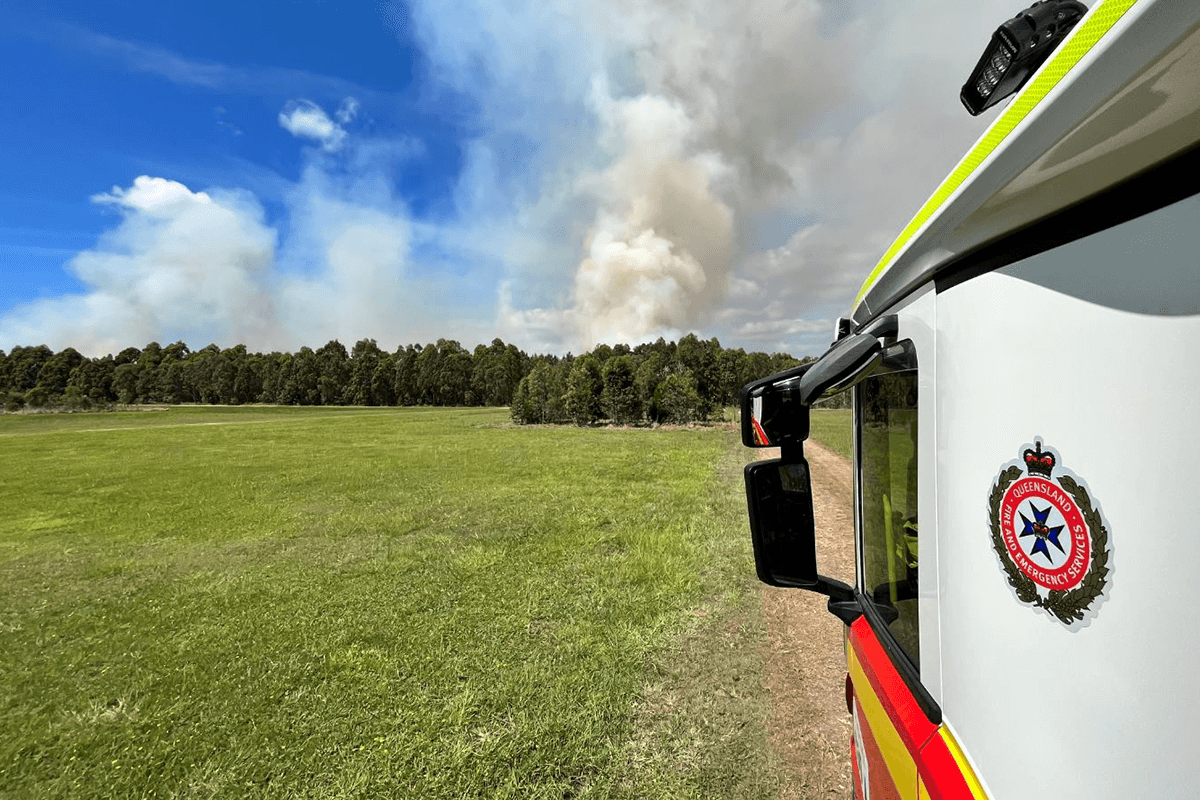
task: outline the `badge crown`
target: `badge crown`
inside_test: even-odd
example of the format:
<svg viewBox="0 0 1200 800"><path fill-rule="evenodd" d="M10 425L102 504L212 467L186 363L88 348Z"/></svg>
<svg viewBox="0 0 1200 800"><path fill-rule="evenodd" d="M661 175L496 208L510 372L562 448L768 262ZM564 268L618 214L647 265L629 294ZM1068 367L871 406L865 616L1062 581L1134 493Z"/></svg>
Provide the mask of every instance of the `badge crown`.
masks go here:
<svg viewBox="0 0 1200 800"><path fill-rule="evenodd" d="M1036 450L1026 449L1023 454L1023 459L1026 465L1027 471L1030 475L1041 475L1049 478L1056 463L1053 453L1042 451L1041 442L1036 442Z"/></svg>

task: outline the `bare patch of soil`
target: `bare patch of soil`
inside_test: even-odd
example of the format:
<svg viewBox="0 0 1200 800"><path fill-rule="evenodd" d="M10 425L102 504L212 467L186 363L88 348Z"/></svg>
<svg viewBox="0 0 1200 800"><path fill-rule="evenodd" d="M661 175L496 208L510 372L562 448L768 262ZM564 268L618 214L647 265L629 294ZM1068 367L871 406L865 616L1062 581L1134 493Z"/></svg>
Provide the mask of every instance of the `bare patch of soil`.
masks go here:
<svg viewBox="0 0 1200 800"><path fill-rule="evenodd" d="M845 703L845 661L842 623L827 611L825 598L812 592L762 586L762 604L767 626L764 681L772 699L768 737L781 762L785 778L782 800L797 798L846 798L852 781L849 759L851 724ZM851 583L854 573L851 466L847 459L810 440L804 448L810 467L814 499L818 560L822 573Z"/></svg>

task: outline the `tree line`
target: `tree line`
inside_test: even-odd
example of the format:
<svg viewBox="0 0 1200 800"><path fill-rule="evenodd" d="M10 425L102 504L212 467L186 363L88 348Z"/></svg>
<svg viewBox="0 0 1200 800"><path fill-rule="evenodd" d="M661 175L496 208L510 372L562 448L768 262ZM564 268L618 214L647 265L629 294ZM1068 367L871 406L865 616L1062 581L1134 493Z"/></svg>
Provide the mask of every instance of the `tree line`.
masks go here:
<svg viewBox="0 0 1200 800"><path fill-rule="evenodd" d="M683 423L705 420L724 407L737 403L740 388L749 381L778 372L801 363L791 356L722 348L716 338L704 340L690 334L675 343L662 340L633 347L624 344L600 346L582 356L557 359L542 357L534 361L528 374L522 378L511 405L513 420L519 423L572 423L586 425L606 420L614 424Z"/></svg>
<svg viewBox="0 0 1200 800"><path fill-rule="evenodd" d="M517 423L682 422L705 419L722 406L735 402L739 388L746 382L800 363L790 356L722 348L716 338L704 340L690 334L675 342L658 341L633 347L601 345L581 356L530 355L498 338L469 351L453 340L403 346L392 352L381 350L373 339L362 339L349 350L336 339L315 350L304 346L294 353L255 353L240 345L222 350L215 343L194 352L182 341L163 346L156 342L92 359L69 347L57 353L44 345L0 350L0 405L7 411L50 408L80 410L140 403L355 405L509 406Z"/></svg>

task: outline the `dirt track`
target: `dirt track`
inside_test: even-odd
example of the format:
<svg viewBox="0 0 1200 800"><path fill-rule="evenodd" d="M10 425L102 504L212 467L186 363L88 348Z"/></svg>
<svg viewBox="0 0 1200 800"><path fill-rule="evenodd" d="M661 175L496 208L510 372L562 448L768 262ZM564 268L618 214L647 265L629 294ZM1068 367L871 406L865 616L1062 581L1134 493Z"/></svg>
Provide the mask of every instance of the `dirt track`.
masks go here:
<svg viewBox="0 0 1200 800"><path fill-rule="evenodd" d="M845 663L842 623L827 612L825 597L809 592L763 586L762 602L767 624L767 646L764 681L771 695L772 712L769 738L781 760L786 778L782 800L846 798L850 790L849 746L851 726L845 703ZM810 440L804 447L811 471L817 539L818 564L822 573L851 583L854 572L851 468L848 460Z"/></svg>

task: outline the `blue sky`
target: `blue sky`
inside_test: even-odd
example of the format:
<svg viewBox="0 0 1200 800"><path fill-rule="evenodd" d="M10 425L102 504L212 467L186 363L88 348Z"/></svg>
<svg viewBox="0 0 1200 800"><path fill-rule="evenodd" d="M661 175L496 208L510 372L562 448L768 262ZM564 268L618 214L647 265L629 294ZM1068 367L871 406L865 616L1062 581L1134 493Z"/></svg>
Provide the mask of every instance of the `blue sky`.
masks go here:
<svg viewBox="0 0 1200 800"><path fill-rule="evenodd" d="M156 2L108 4L79 2L31 4L0 16L0 70L5 76L0 127L6 142L0 165L5 282L0 308L25 299L84 288L61 268L64 258L93 243L112 216L86 202L89 197L140 174L164 175L190 186L228 185L253 187L274 219L282 218L279 193L300 176L304 154L276 117L287 101L300 96L334 109L347 95L371 100L370 117L360 121L359 130L409 135L421 141L426 155L396 169L397 191L420 214L444 213L461 161L460 140L469 133L469 115L459 112L466 99L422 97L417 74L423 67L419 50L406 38L400 10L386 17L372 4L298 3L284 15L265 4L229 12L230 3L180 4L167 12Z"/></svg>
<svg viewBox="0 0 1200 800"><path fill-rule="evenodd" d="M374 337L385 347L446 336L470 346L498 335L532 350L579 351L595 344L695 333L751 349L817 352L882 248L986 124L957 107L957 87L1010 4L926 0L919 15L857 2L546 2L313 2L282 3L32 2L0 11L0 348L44 343L97 355L153 340L287 349ZM916 43L929 40L928 19L939 19L957 44L935 54Z"/></svg>

